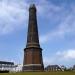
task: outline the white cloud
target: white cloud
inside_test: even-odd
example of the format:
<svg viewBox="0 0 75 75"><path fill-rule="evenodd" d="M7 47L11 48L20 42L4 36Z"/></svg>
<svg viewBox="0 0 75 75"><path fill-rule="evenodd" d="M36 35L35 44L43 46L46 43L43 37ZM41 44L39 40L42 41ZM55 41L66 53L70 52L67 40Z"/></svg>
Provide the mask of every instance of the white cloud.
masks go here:
<svg viewBox="0 0 75 75"><path fill-rule="evenodd" d="M40 43L42 43L42 44L47 42L53 39L58 37L62 37L63 39L62 35L63 37L64 31L60 30L55 30L53 31L51 33L51 31L44 35L40 36Z"/></svg>
<svg viewBox="0 0 75 75"><path fill-rule="evenodd" d="M75 14L74 12L71 13L66 16L68 17L63 17L64 21L63 19L59 24L58 26L57 24L57 28L41 36L40 37L40 43L44 43L49 41L50 40L57 38L64 38L65 34L66 35L70 36L70 34L75 34L74 31L75 33L75 18L74 14ZM60 19L60 18L59 17L59 19Z"/></svg>
<svg viewBox="0 0 75 75"><path fill-rule="evenodd" d="M9 33L16 30L21 28L24 27L25 27L26 21L28 17L27 10L27 4L22 2L23 1L19 1L15 2L15 0L14 1L4 0L2 1L0 1L0 35L3 34Z"/></svg>
<svg viewBox="0 0 75 75"><path fill-rule="evenodd" d="M37 4L38 15L41 17L46 18L46 20L50 20L51 23L51 20L54 24L55 23L59 22L59 24L57 28L52 31L48 32L47 34L43 35L40 36L40 42L41 42L43 43L48 41L53 38L58 37L63 37L64 35L65 34L69 32L74 32L75 24L74 19L75 21L74 13L75 15L74 7L73 5L72 10L70 13L67 8L66 10L65 7L63 5L59 6L49 2L46 0L41 0L38 2L39 1L35 1L36 6ZM28 5L31 4L31 0L30 3L26 3L26 1L24 0L20 1L22 0L3 0L1 1L0 2L0 34L4 34L14 31L18 29L20 29L29 23L27 23L28 18L27 20L28 16L28 11L27 13L28 9ZM34 1L33 2L34 4Z"/></svg>
<svg viewBox="0 0 75 75"><path fill-rule="evenodd" d="M60 51L62 52L58 51L56 54L60 59L64 60L68 60L75 59L75 50L73 49L69 49L71 50Z"/></svg>
<svg viewBox="0 0 75 75"><path fill-rule="evenodd" d="M48 19L53 19L53 16L55 16L55 12L59 13L60 12L64 9L63 8L62 6L58 6L46 0L40 0L37 5L37 3L36 2L37 6L38 12L41 17Z"/></svg>
<svg viewBox="0 0 75 75"><path fill-rule="evenodd" d="M70 49L68 50L58 51L51 56L47 56L47 58L45 55L44 60L44 65L46 66L52 64L67 65L67 67L69 63L69 66L74 64L75 62L75 49Z"/></svg>

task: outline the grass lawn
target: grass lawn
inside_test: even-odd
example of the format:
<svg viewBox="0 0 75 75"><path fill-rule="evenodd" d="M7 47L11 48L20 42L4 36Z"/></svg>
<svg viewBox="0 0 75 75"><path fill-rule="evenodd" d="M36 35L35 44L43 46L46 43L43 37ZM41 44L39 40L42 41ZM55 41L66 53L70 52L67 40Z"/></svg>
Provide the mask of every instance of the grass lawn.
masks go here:
<svg viewBox="0 0 75 75"><path fill-rule="evenodd" d="M0 75L75 75L75 72L24 72L22 73L0 73Z"/></svg>

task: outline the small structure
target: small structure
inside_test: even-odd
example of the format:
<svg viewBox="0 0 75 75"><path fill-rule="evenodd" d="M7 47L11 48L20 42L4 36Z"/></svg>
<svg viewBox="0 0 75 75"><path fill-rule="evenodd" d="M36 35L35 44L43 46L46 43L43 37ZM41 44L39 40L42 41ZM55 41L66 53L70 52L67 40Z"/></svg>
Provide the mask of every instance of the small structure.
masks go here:
<svg viewBox="0 0 75 75"><path fill-rule="evenodd" d="M61 68L62 71L66 71L67 70L66 66L62 65Z"/></svg>
<svg viewBox="0 0 75 75"><path fill-rule="evenodd" d="M48 65L45 69L45 71L61 71L61 68L57 65Z"/></svg>
<svg viewBox="0 0 75 75"><path fill-rule="evenodd" d="M72 70L75 71L75 66L74 64Z"/></svg>
<svg viewBox="0 0 75 75"><path fill-rule="evenodd" d="M14 67L14 63L12 62L0 61L0 72L7 72L12 71Z"/></svg>
<svg viewBox="0 0 75 75"><path fill-rule="evenodd" d="M18 72L22 72L22 69L23 65L22 64L18 64L16 65L15 66L15 70L13 71Z"/></svg>

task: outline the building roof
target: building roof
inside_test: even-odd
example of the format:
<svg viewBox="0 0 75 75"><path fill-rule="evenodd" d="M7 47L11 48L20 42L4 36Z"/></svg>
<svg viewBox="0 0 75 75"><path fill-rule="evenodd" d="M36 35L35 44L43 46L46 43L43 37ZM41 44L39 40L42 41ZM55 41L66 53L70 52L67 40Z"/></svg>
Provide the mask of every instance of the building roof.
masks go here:
<svg viewBox="0 0 75 75"><path fill-rule="evenodd" d="M4 61L0 61L0 64L7 64L14 65L14 62L10 62Z"/></svg>
<svg viewBox="0 0 75 75"><path fill-rule="evenodd" d="M57 65L49 65L45 68L61 68Z"/></svg>

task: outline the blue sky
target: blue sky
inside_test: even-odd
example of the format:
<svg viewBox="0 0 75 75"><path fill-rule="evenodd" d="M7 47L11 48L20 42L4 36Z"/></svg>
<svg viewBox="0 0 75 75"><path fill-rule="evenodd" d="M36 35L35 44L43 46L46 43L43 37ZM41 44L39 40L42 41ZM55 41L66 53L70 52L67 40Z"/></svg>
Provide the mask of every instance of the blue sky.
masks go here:
<svg viewBox="0 0 75 75"><path fill-rule="evenodd" d="M40 42L41 48L43 48L43 58L44 64L45 66L49 64L56 64L70 66L74 64L75 64L75 0L0 0L0 60L10 61L14 61L17 64L22 64L23 62L23 49L25 48L26 44L27 35L28 17L28 11L29 5L33 3L36 4L37 10L37 16L38 26Z"/></svg>

